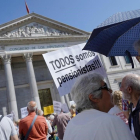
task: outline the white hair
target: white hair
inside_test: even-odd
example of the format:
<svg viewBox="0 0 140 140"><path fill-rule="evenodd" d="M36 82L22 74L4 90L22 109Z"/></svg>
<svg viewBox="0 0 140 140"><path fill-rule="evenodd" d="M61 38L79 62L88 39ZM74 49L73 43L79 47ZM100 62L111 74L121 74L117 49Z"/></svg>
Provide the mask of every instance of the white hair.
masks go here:
<svg viewBox="0 0 140 140"><path fill-rule="evenodd" d="M96 104L92 103L89 99L89 94L95 95L93 96L96 98L102 98L102 94L101 90L97 91L93 91L96 90L101 87L101 81L103 81L103 77L100 75L96 73L92 73L94 74L86 74L78 78L73 87L72 86L71 94L73 99L76 104L76 108L78 112L80 112L86 109L90 109L93 108L97 109L97 108Z"/></svg>
<svg viewBox="0 0 140 140"><path fill-rule="evenodd" d="M139 51L140 49L140 39L134 42L134 49L137 51Z"/></svg>
<svg viewBox="0 0 140 140"><path fill-rule="evenodd" d="M49 117L51 121L52 120L53 122L54 118L54 115L50 115Z"/></svg>
<svg viewBox="0 0 140 140"><path fill-rule="evenodd" d="M37 105L34 106L34 107L30 105L30 102L28 102L27 107L29 110L29 111L34 112L32 111L36 111L37 107Z"/></svg>
<svg viewBox="0 0 140 140"><path fill-rule="evenodd" d="M124 86L125 84L125 88L128 88L126 87L131 86L133 89L134 90L138 92L139 94L140 90L140 76L136 74L130 74L126 75L124 79L125 79L124 83L125 82Z"/></svg>
<svg viewBox="0 0 140 140"><path fill-rule="evenodd" d="M43 116L44 112L41 110L37 109L36 114L40 116Z"/></svg>

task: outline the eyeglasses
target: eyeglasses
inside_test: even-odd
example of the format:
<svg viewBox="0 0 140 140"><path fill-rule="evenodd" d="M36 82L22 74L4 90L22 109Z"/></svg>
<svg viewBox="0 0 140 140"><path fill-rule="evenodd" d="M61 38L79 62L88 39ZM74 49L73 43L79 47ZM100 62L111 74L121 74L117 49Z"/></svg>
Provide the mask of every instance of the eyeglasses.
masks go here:
<svg viewBox="0 0 140 140"><path fill-rule="evenodd" d="M113 91L109 88L108 87L106 83L105 82L104 86L103 86L96 90L94 90L94 92L97 91L104 89L106 89L108 91Z"/></svg>

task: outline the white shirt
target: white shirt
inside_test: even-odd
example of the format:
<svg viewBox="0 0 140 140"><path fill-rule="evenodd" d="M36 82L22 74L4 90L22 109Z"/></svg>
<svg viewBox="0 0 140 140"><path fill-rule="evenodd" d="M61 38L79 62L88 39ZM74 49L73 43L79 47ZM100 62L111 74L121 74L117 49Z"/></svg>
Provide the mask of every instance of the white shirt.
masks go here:
<svg viewBox="0 0 140 140"><path fill-rule="evenodd" d="M47 140L51 135L48 133L52 133L52 128L50 123L49 120L46 119L47 124L48 128Z"/></svg>
<svg viewBox="0 0 140 140"><path fill-rule="evenodd" d="M135 136L134 136L124 122L119 118L114 116L107 113L101 112L97 110L93 109L89 109L91 110L86 110L80 113L69 122L66 128L66 129L63 140L136 140Z"/></svg>
<svg viewBox="0 0 140 140"><path fill-rule="evenodd" d="M110 109L108 113L114 115L118 116L120 118L128 125L128 121L126 117L123 112L123 111L120 110L119 107L117 107L116 105Z"/></svg>
<svg viewBox="0 0 140 140"><path fill-rule="evenodd" d="M115 115L122 112L116 105L110 109L108 113L114 115Z"/></svg>
<svg viewBox="0 0 140 140"><path fill-rule="evenodd" d="M14 124L11 119L7 117L3 117L0 123L0 140L9 140L10 139L10 135L11 136L17 135L17 134Z"/></svg>

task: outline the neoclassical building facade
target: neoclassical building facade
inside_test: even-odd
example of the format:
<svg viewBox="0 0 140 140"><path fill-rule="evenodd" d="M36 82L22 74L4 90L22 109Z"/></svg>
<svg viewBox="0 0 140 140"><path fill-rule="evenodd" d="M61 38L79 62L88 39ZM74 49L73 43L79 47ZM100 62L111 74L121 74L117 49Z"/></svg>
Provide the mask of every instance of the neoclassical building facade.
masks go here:
<svg viewBox="0 0 140 140"><path fill-rule="evenodd" d="M42 56L42 54L62 48L67 47L81 43L86 42L89 37L90 33L86 32L64 24L59 22L45 17L34 13L32 13L27 15L4 24L0 25L0 78L0 114L6 115L14 111L15 119L21 118L21 112L19 108L26 107L28 102L32 100L36 101L38 108L42 108L48 105L52 105L52 100L60 101L69 105L70 95L60 97L53 81L52 77Z"/></svg>

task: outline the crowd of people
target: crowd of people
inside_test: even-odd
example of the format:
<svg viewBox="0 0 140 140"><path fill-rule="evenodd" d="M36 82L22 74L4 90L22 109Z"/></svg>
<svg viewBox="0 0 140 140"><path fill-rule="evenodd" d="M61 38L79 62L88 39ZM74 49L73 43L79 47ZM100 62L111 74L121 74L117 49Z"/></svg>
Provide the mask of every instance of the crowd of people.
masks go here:
<svg viewBox="0 0 140 140"><path fill-rule="evenodd" d="M35 139L42 140L59 140L63 139L64 134L66 127L68 123L76 114L76 110L75 105L72 105L69 113L64 113L62 109L60 113L61 114L50 114L46 116L44 116L44 112L41 110L37 108L36 102L32 101L29 101L27 105L28 116L20 120L16 121L12 121L10 118L2 116L1 114L0 119L0 140L37 140Z"/></svg>
<svg viewBox="0 0 140 140"><path fill-rule="evenodd" d="M140 129L139 114L140 110L139 106L140 102L139 100L140 94L140 76L135 74L129 74L124 77L121 84L120 91L117 91L112 94L112 90L108 87L101 75L95 73L89 74L81 76L75 83L73 87L71 92L73 99L75 102L77 107L78 115L72 119L67 125L63 140L76 140L80 139L81 140L103 140L101 139L108 140L140 140Z"/></svg>
<svg viewBox="0 0 140 140"><path fill-rule="evenodd" d="M38 109L36 103L33 101L28 102L27 107L28 112L28 116L18 121L14 122L9 118L7 117L0 116L0 140L37 140L35 139L42 140L103 140L140 140L140 99L139 101L140 93L140 76L135 74L129 74L124 77L121 84L120 91L116 91L113 93L111 89L107 85L102 76L96 73L86 74L78 78L73 87L71 91L72 98L76 104L70 107L70 113L65 113L61 110L60 114L50 114L45 117L42 110Z"/></svg>

